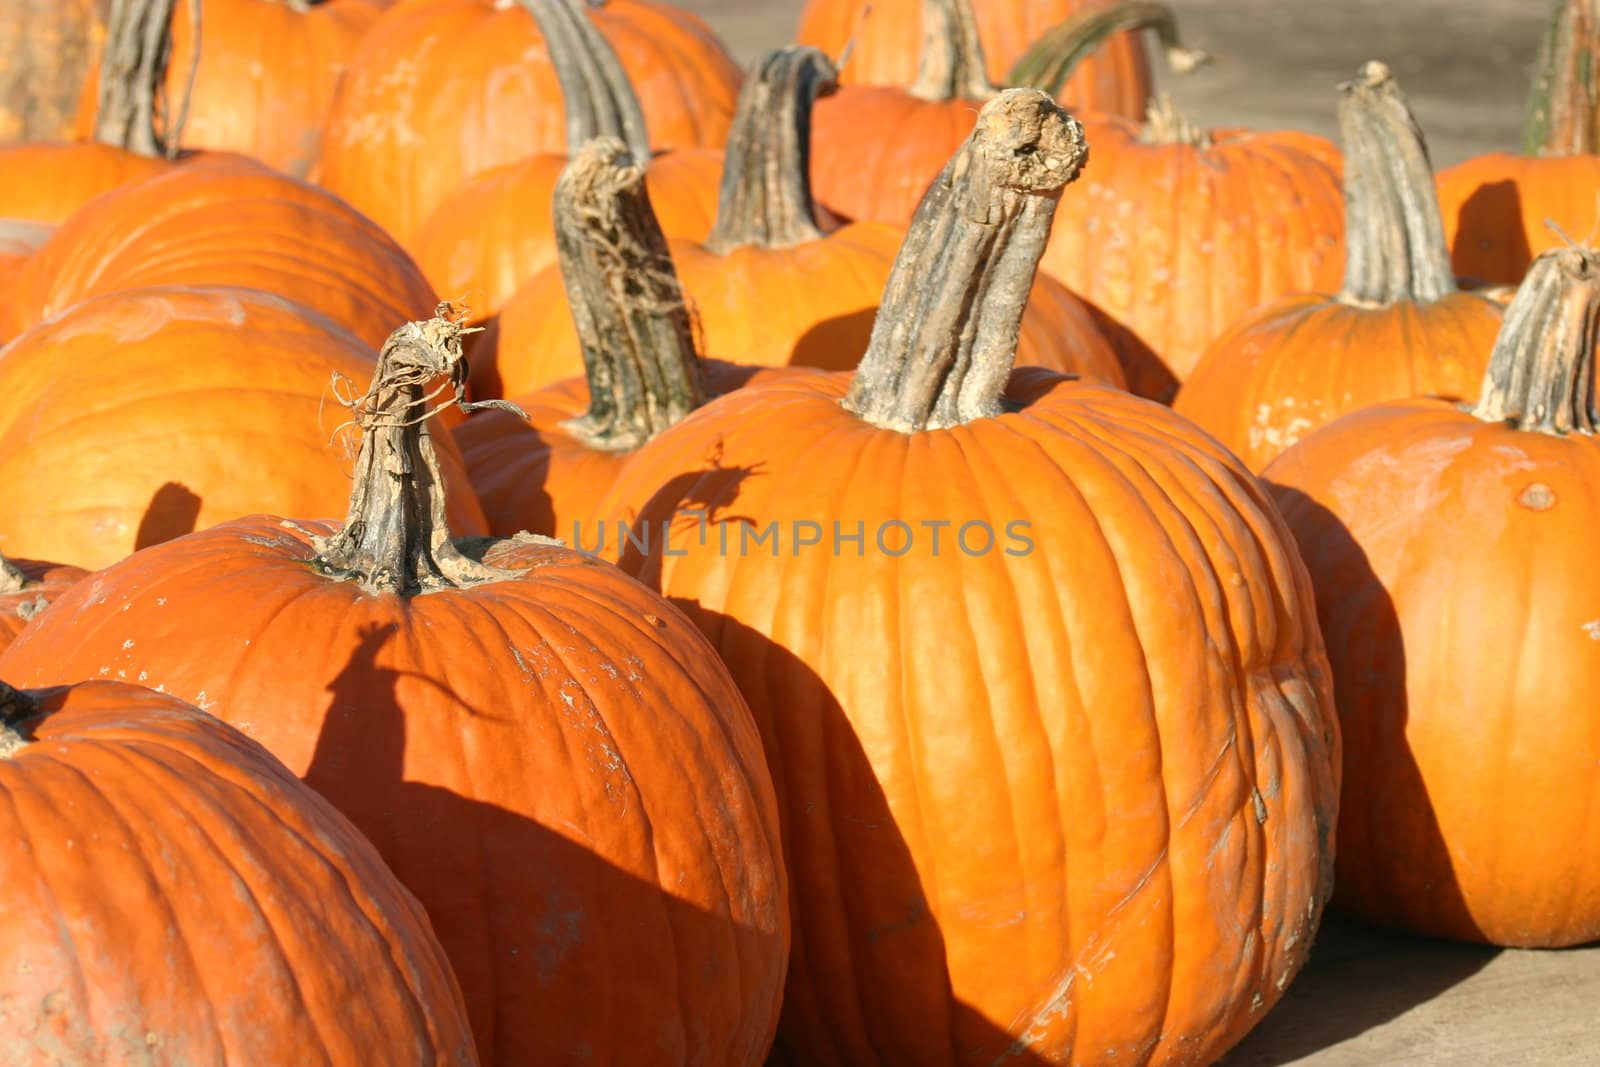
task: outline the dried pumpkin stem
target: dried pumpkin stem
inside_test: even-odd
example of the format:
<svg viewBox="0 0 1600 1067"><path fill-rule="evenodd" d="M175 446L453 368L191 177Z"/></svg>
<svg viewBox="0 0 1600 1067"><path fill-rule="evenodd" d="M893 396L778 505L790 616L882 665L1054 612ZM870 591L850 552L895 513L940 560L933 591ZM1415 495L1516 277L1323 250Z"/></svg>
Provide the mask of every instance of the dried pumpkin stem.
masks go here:
<svg viewBox="0 0 1600 1067"><path fill-rule="evenodd" d="M1385 306L1404 301L1431 302L1457 291L1426 142L1404 95L1384 63L1368 62L1353 81L1340 85L1339 122L1343 144L1347 248L1346 275L1340 301L1359 306Z"/></svg>
<svg viewBox="0 0 1600 1067"><path fill-rule="evenodd" d="M12 594L22 591L27 583L27 576L9 560L4 556L0 554L0 594Z"/></svg>
<svg viewBox="0 0 1600 1067"><path fill-rule="evenodd" d="M333 577L357 581L371 593L415 594L500 580L508 574L464 556L452 540L446 517L446 491L430 430L430 421L451 403L467 409L488 406L515 408L502 402L462 403L467 370L462 351L462 335L471 331L456 321L448 304L440 304L433 319L408 323L390 335L381 349L374 379L366 395L350 403L363 433L347 520L338 534L316 540L316 567ZM446 391L451 395L441 404L429 406Z"/></svg>
<svg viewBox="0 0 1600 1067"><path fill-rule="evenodd" d="M1155 33L1171 70L1178 74L1190 73L1214 60L1209 54L1182 44L1175 12L1169 4L1150 0L1125 0L1087 8L1076 13L1043 34L1013 65L1006 81L1013 87L1032 87L1057 95L1079 65L1101 47L1116 32L1147 30Z"/></svg>
<svg viewBox="0 0 1600 1067"><path fill-rule="evenodd" d="M0 759L8 759L30 741L21 728L21 724L40 713L38 704L31 694L17 689L0 680Z"/></svg>
<svg viewBox="0 0 1600 1067"><path fill-rule="evenodd" d="M642 108L625 71L614 50L584 13L584 5L573 0L518 0L538 24L563 95L569 154L596 137L614 137L622 140L637 159L649 160L650 145Z"/></svg>
<svg viewBox="0 0 1600 1067"><path fill-rule="evenodd" d="M170 114L166 83L171 47L171 24L177 0L112 0L101 63L94 140L145 156L173 158L178 154L200 53L201 5L194 0L188 4L195 45L186 94L176 114Z"/></svg>
<svg viewBox="0 0 1600 1067"><path fill-rule="evenodd" d="M1535 260L1505 315L1480 397L1471 413L1485 421L1506 423L1520 430L1556 435L1595 433L1594 386L1595 352L1600 340L1600 254L1585 248L1567 247L1547 252Z"/></svg>
<svg viewBox="0 0 1600 1067"><path fill-rule="evenodd" d="M1559 0L1536 66L1525 132L1525 151L1531 155L1552 157L1592 154L1600 149L1600 0Z"/></svg>
<svg viewBox="0 0 1600 1067"><path fill-rule="evenodd" d="M769 53L743 87L725 151L717 219L706 245L720 255L740 246L782 248L819 239L823 233L817 221L810 179L811 116L815 99L835 91L838 73L832 60L814 47L792 46Z"/></svg>
<svg viewBox="0 0 1600 1067"><path fill-rule="evenodd" d="M998 91L988 79L986 61L971 0L922 0L923 43L918 75L909 89L911 95L924 100L939 102L957 99L988 100Z"/></svg>
<svg viewBox="0 0 1600 1067"><path fill-rule="evenodd" d="M1179 112L1169 93L1162 92L1151 100L1147 109L1145 124L1141 133L1141 141L1150 144L1183 144L1202 149L1210 147L1213 142L1209 131L1191 121L1188 117Z"/></svg>
<svg viewBox="0 0 1600 1067"><path fill-rule="evenodd" d="M915 215L888 282L869 345L846 399L846 406L872 424L905 432L949 427L1000 414L1002 396L1013 364L1022 318L1062 188L1079 174L1088 156L1082 128L1042 91L1007 90L981 110L974 131L927 192Z"/></svg>
<svg viewBox="0 0 1600 1067"><path fill-rule="evenodd" d="M555 238L568 300L582 348L591 399L587 414L566 424L566 428L592 448L620 451L635 449L697 408L707 399L691 323L670 253L647 194L644 171L616 139L603 139L584 146L563 172L554 194Z"/></svg>

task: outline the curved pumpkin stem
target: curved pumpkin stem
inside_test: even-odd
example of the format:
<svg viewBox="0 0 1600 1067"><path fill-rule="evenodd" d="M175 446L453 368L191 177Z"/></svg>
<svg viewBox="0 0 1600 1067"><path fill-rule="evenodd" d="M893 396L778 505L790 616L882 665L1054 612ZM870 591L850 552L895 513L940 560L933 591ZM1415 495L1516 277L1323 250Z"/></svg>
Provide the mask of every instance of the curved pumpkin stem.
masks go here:
<svg viewBox="0 0 1600 1067"><path fill-rule="evenodd" d="M811 118L814 101L836 89L838 73L832 60L814 47L792 46L769 53L743 88L725 152L716 223L705 244L719 255L745 245L776 249L817 240L824 236L816 217L810 177Z"/></svg>
<svg viewBox="0 0 1600 1067"><path fill-rule="evenodd" d="M94 138L99 143L117 146L142 156L174 158L179 153L200 55L201 7L199 0L189 0L188 8L196 43L185 96L176 114L170 114L166 83L171 47L171 24L177 0L112 0L101 61Z"/></svg>
<svg viewBox="0 0 1600 1067"><path fill-rule="evenodd" d="M575 153L585 144L598 137L612 137L622 140L636 159L650 159L649 135L640 103L615 51L583 12L583 7L568 0L517 0L537 22L563 95L569 154Z"/></svg>
<svg viewBox="0 0 1600 1067"><path fill-rule="evenodd" d="M1534 77L1525 134L1525 151L1530 155L1551 157L1592 154L1600 149L1600 0L1559 0L1556 13L1545 39Z"/></svg>
<svg viewBox="0 0 1600 1067"><path fill-rule="evenodd" d="M1090 7L1074 14L1045 33L1015 62L1008 75L1008 84L1017 87L1033 87L1057 96L1080 64L1102 46L1109 37L1118 32L1148 30L1155 33L1171 70L1178 74L1188 74L1214 60L1208 53L1184 45L1179 34L1176 14L1169 4L1150 0L1123 0L1109 4Z"/></svg>
<svg viewBox="0 0 1600 1067"><path fill-rule="evenodd" d="M620 451L637 448L703 404L706 394L689 315L668 249L647 195L644 171L614 138L587 144L563 172L554 194L555 234L561 270L583 354L591 400L587 414L566 424L567 430L593 448Z"/></svg>
<svg viewBox="0 0 1600 1067"><path fill-rule="evenodd" d="M887 284L870 343L846 399L846 407L874 425L906 432L949 427L1000 414L1002 397L1014 360L1021 322L1062 188L1078 176L1088 155L1082 127L1041 91L1007 90L981 110L974 131L929 190L916 213Z"/></svg>
<svg viewBox="0 0 1600 1067"><path fill-rule="evenodd" d="M408 323L390 335L380 351L375 376L365 396L345 401L363 432L347 519L339 533L314 541L318 554L313 564L331 577L357 581L371 593L415 594L500 580L509 574L466 557L454 544L447 524L445 487L428 425L445 408L454 404L467 411L493 406L526 415L505 401L464 402L466 370L461 337L478 329L461 326L450 304L439 304L433 319ZM428 406L442 395L447 397L438 406Z"/></svg>
<svg viewBox="0 0 1600 1067"><path fill-rule="evenodd" d="M1570 247L1549 251L1536 259L1508 309L1493 352L1480 398L1471 413L1485 421L1506 423L1519 430L1557 435L1595 433L1594 377L1596 345L1600 343L1600 255L1590 249Z"/></svg>
<svg viewBox="0 0 1600 1067"><path fill-rule="evenodd" d="M937 102L959 99L988 100L999 90L988 80L986 61L971 0L922 0L923 44L918 75L908 91L917 98Z"/></svg>
<svg viewBox="0 0 1600 1067"><path fill-rule="evenodd" d="M30 741L20 729L21 724L39 713L38 705L31 694L17 689L0 680L0 759L8 759Z"/></svg>
<svg viewBox="0 0 1600 1067"><path fill-rule="evenodd" d="M1368 62L1354 80L1340 86L1339 122L1343 144L1347 248L1346 275L1340 301L1361 306L1386 306L1402 301L1431 302L1457 291L1425 138L1389 69L1380 62Z"/></svg>

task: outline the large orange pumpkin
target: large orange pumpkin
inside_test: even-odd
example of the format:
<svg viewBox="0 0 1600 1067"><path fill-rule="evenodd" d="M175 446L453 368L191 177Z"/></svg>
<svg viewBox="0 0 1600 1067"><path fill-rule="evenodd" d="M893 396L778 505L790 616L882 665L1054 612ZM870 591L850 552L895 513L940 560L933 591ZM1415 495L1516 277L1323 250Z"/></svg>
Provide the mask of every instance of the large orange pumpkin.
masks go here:
<svg viewBox="0 0 1600 1067"><path fill-rule="evenodd" d="M428 415L436 376L461 388L460 325L438 318L399 329L382 351L372 389L352 402L366 432L346 523L297 523L257 516L146 550L96 575L92 589L66 595L3 655L5 676L26 681L122 672L194 701L258 739L354 821L423 904L461 982L483 1063L504 1066L582 1062L743 1067L760 1062L773 1037L788 951L787 893L772 785L749 713L716 654L677 609L612 567L546 541L451 540Z"/></svg>
<svg viewBox="0 0 1600 1067"><path fill-rule="evenodd" d="M240 1063L356 1067L374 1063L474 1067L477 1063L460 991L423 911L349 822L258 745L187 703L139 686L98 680L63 688L22 692L0 682L0 865L7 873L0 891L0 998L13 1007L0 1016L0 1039L13 1063L130 1064Z"/></svg>
<svg viewBox="0 0 1600 1067"><path fill-rule="evenodd" d="M85 301L14 340L0 360L0 481L39 490L0 494L0 551L13 556L66 559L98 569L142 548L221 522L260 512L339 515L348 492L348 460L332 376L360 381L371 375L372 350L315 312L253 289L135 289ZM449 501L460 530L483 532L483 512L459 475ZM462 470L453 447L448 453L453 473Z"/></svg>
<svg viewBox="0 0 1600 1067"><path fill-rule="evenodd" d="M1340 117L1345 161L1346 279L1339 293L1288 296L1252 312L1213 343L1194 367L1175 400L1175 409L1213 433L1255 471L1309 432L1343 414L1384 401L1423 395L1463 398L1475 395L1501 322L1502 306L1485 294L1460 291L1451 271L1425 140L1386 66L1371 62L1341 90Z"/></svg>
<svg viewBox="0 0 1600 1067"><path fill-rule="evenodd" d="M796 40L837 56L849 54L841 70L841 82L847 85L910 86L918 79L928 0L809 0L802 14ZM1143 44L1137 32L1123 32L1103 41L1061 85L1038 86L1056 92L1063 105L1074 109L1119 114L1134 120L1142 116L1151 92L1151 78ZM996 84L1020 84L1009 78L1014 64L1054 27L1102 7L1101 0L968 0L986 58L986 76Z"/></svg>
<svg viewBox="0 0 1600 1067"><path fill-rule="evenodd" d="M1154 106L1145 128L1111 117L1086 123L1095 158L1079 191L1063 200L1041 268L1066 284L1100 314L1137 394L1168 401L1209 345L1230 326L1262 304L1296 292L1336 291L1343 262L1343 202L1338 148L1321 137L1290 131L1200 130L1177 115L1165 100Z"/></svg>
<svg viewBox="0 0 1600 1067"><path fill-rule="evenodd" d="M407 247L413 247L421 227L445 199L469 177L538 155L565 154L570 147L560 79L551 58L563 50L549 48L530 11L568 4L573 0L412 0L389 11L375 24L341 81L329 119L318 174L323 184L375 219ZM584 45L621 71L636 89L648 127L649 149L719 147L726 135L741 78L737 67L699 17L655 0L606 0L579 5L600 34L586 32ZM630 142L644 134L630 131Z"/></svg>
<svg viewBox="0 0 1600 1067"><path fill-rule="evenodd" d="M173 285L230 285L264 290L324 313L375 349L412 308L432 306L438 301L417 265L375 224L326 191L239 157L222 156L195 161L181 168L110 192L74 215L18 269L5 301L5 324L13 335L90 297L141 287Z"/></svg>
<svg viewBox="0 0 1600 1067"><path fill-rule="evenodd" d="M987 1065L1002 1062L1193 1064L1215 1062L1278 998L1305 958L1331 883L1339 740L1309 584L1284 527L1255 479L1209 437L1165 408L1120 391L1034 369L1010 375L1022 306L1059 190L1083 161L1081 129L1040 92L1012 89L984 107L972 137L925 199L908 237L859 372L792 377L718 398L638 451L613 488L618 514L651 539L647 555L630 546L624 566L684 605L723 655L756 714L780 793L796 936L780 1043L792 1063Z"/></svg>
<svg viewBox="0 0 1600 1067"><path fill-rule="evenodd" d="M1438 180L1440 198L1457 273L1492 283L1517 284L1536 254L1566 244L1565 234L1582 241L1600 229L1600 77L1600 0L1563 0L1548 35L1533 87L1524 155L1496 152L1470 159L1440 173Z"/></svg>
<svg viewBox="0 0 1600 1067"><path fill-rule="evenodd" d="M1433 935L1516 946L1561 947L1600 939L1600 872L1589 859L1599 847L1600 713L1591 695L1600 681L1593 530L1600 519L1600 442L1596 438L1594 367L1600 336L1600 259L1590 250L1548 252L1536 261L1510 309L1475 408L1428 399L1375 407L1338 419L1287 451L1263 472L1305 555L1316 589L1345 737L1345 793L1338 834L1338 904L1370 921Z"/></svg>
<svg viewBox="0 0 1600 1067"><path fill-rule="evenodd" d="M549 46L549 58L559 80L566 117L567 153L545 152L473 175L443 199L419 230L413 245L419 262L438 291L467 304L476 320L491 318L523 283L556 261L556 241L550 205L559 178L570 157L589 141L603 137L623 139L638 159L648 161L651 196L661 226L668 235L703 240L710 232L714 217L722 160L719 150L699 148L677 149L651 159L641 105L622 70L604 61L601 47L585 47L586 35L593 34L579 7L557 2L529 8Z"/></svg>
<svg viewBox="0 0 1600 1067"><path fill-rule="evenodd" d="M33 560L11 560L0 554L0 652L34 619L66 590L88 573L80 568Z"/></svg>
<svg viewBox="0 0 1600 1067"><path fill-rule="evenodd" d="M868 341L877 307L904 230L877 222L837 225L813 202L808 161L813 101L833 90L833 62L814 48L794 46L768 54L746 86L726 153L716 227L707 242L672 241L671 254L708 357L741 364L849 369ZM502 309L495 354L473 361L474 395L515 396L583 372L582 349L570 317L548 313L561 299L566 285L558 268L550 268L525 285ZM1030 298L1021 358L1025 362L1086 374L1122 386L1123 379L1116 355L1082 303L1049 278L1040 277Z"/></svg>

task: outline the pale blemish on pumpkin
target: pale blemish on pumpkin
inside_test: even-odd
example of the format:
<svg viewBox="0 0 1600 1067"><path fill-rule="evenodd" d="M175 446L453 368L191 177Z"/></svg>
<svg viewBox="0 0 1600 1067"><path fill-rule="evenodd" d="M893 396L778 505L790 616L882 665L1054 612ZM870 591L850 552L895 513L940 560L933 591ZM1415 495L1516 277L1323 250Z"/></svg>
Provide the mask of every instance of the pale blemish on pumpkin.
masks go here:
<svg viewBox="0 0 1600 1067"><path fill-rule="evenodd" d="M1583 631L1591 640L1600 641L1600 618L1583 623L1581 627Z"/></svg>
<svg viewBox="0 0 1600 1067"><path fill-rule="evenodd" d="M1549 510L1555 506L1556 498L1554 491L1547 484L1535 482L1526 487L1517 498L1519 504L1530 510L1540 512Z"/></svg>

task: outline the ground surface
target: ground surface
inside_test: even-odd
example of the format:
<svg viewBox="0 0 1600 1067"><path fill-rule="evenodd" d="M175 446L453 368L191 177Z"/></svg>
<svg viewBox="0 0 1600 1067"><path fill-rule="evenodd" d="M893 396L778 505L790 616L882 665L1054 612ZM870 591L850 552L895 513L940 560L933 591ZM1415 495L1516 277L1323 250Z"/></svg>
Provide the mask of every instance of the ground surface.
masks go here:
<svg viewBox="0 0 1600 1067"><path fill-rule="evenodd" d="M1368 59L1385 60L1412 100L1439 168L1486 150L1518 146L1530 64L1551 5L1543 0L1175 0L1187 42L1227 58L1223 63L1184 79L1164 79L1181 109L1202 124L1304 129L1332 136L1334 88ZM1310 965L1280 1004L1222 1067L1580 1067L1600 1065L1600 948L1558 953L1502 952L1391 936L1336 920L1326 924ZM742 61L790 40L799 10L799 0L676 0L707 17Z"/></svg>

